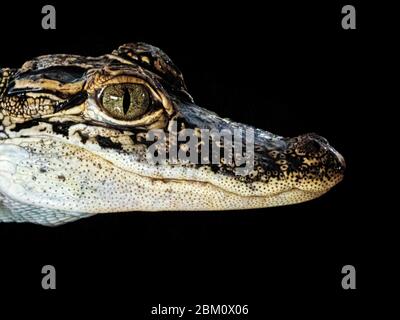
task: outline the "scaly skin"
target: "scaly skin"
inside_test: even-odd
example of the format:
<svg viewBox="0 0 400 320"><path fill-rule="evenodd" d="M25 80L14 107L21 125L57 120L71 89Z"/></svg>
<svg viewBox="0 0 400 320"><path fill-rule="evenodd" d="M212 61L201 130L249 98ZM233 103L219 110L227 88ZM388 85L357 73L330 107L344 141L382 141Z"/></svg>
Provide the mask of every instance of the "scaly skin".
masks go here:
<svg viewBox="0 0 400 320"><path fill-rule="evenodd" d="M181 73L161 50L146 44L125 44L110 54L94 58L71 55L47 55L27 62L19 69L1 69L0 76L0 222L30 222L46 225L57 225L99 213L140 211L248 209L292 204L313 199L325 193L343 178L344 160L323 138L311 133L294 138L284 138L255 128L254 169L245 176L238 175L234 164L228 164L221 159L220 164L195 164L179 161L175 163L168 161L157 165L146 160L146 152L152 143L145 140L149 129L167 129L177 122L177 132L187 129L245 129L250 127L221 118L215 114L195 105L185 86ZM152 104L143 115L130 119L113 117L103 104L100 96L106 87L131 83L141 84L149 95ZM179 143L179 148L184 148L183 143Z"/></svg>

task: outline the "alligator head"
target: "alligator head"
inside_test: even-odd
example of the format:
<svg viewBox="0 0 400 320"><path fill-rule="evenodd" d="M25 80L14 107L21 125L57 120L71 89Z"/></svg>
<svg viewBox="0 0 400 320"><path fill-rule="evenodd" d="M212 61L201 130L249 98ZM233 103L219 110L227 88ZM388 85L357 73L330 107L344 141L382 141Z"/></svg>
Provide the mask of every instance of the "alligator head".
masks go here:
<svg viewBox="0 0 400 320"><path fill-rule="evenodd" d="M191 210L224 210L257 208L291 204L313 199L325 193L342 179L345 164L342 156L330 146L325 139L315 134L307 134L293 138L285 138L222 118L211 112L197 106L187 91L182 75L166 54L154 47L143 43L123 45L111 53L97 58L63 54L42 56L27 62L19 69L0 69L0 221L31 222L46 225L56 225L98 213L142 211ZM210 146L213 135L202 135L208 131L239 131L252 133L249 140L244 135L239 141L249 147L239 154L244 159L251 159L251 166L244 171L239 159L228 161L225 152L233 146L218 138L217 144L223 156L212 158L205 146ZM177 149L176 155L187 155L187 134L188 130L201 138L189 152L198 162L181 157L170 157L173 144ZM148 158L150 148L154 155L164 154L163 162ZM179 138L171 142L174 135Z"/></svg>

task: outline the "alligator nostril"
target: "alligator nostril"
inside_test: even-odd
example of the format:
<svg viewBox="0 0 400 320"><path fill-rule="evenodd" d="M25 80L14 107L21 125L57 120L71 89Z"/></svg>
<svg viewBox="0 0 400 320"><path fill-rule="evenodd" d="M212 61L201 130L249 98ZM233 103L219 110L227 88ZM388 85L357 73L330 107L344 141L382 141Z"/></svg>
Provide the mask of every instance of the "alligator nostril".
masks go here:
<svg viewBox="0 0 400 320"><path fill-rule="evenodd" d="M306 150L311 153L315 153L319 152L321 148L321 143L316 140L313 139L309 141L306 146Z"/></svg>
<svg viewBox="0 0 400 320"><path fill-rule="evenodd" d="M323 137L315 133L310 133L303 136L310 141L315 141L321 145L329 145L328 140Z"/></svg>
<svg viewBox="0 0 400 320"><path fill-rule="evenodd" d="M317 153L321 151L321 150L325 150L330 147L328 142L325 138L314 133L310 133L302 136L301 135L303 147L307 152L313 153Z"/></svg>
<svg viewBox="0 0 400 320"><path fill-rule="evenodd" d="M303 140L301 144L303 149L306 153L313 154L318 153L322 150L320 149L325 149L326 144L320 138L320 137L312 135L304 135L306 136L302 136Z"/></svg>

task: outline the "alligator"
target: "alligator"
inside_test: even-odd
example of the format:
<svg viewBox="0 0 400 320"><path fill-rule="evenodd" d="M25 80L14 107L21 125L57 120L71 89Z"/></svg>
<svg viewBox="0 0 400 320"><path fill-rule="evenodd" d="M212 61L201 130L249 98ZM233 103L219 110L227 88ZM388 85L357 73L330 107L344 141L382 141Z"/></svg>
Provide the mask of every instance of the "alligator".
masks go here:
<svg viewBox="0 0 400 320"><path fill-rule="evenodd" d="M324 138L314 133L305 134L292 138L282 137L263 130L229 120L196 105L188 91L181 72L163 51L146 43L132 43L122 45L111 53L96 57L63 54L45 55L26 62L19 68L0 68L0 222L28 222L48 226L55 226L101 213L117 213L141 211L209 211L251 209L294 204L320 197L343 179L345 160ZM148 139L149 132L165 131L167 139L156 141L161 145L168 146L173 124L178 135L185 130L253 130L253 168L244 174L238 174L240 164L220 157L219 162L205 161L194 163L178 159L159 162L149 161L148 152L155 144ZM223 149L231 146L222 142L218 145ZM184 150L185 144L181 142L177 148Z"/></svg>

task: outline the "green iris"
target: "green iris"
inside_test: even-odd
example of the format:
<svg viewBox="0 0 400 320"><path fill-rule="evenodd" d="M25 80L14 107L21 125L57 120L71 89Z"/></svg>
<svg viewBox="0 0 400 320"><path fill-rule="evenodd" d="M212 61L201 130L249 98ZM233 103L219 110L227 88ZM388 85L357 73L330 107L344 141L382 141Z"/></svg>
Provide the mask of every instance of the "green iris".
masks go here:
<svg viewBox="0 0 400 320"><path fill-rule="evenodd" d="M128 121L137 119L147 111L150 104L150 99L148 91L142 84L115 84L107 87L103 90L101 98L103 106L110 115L115 119Z"/></svg>

